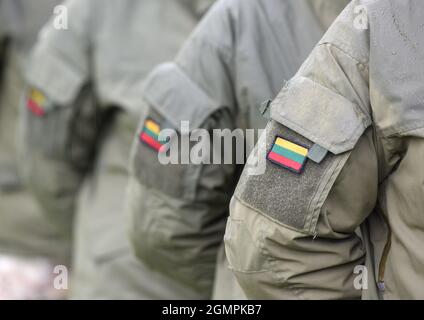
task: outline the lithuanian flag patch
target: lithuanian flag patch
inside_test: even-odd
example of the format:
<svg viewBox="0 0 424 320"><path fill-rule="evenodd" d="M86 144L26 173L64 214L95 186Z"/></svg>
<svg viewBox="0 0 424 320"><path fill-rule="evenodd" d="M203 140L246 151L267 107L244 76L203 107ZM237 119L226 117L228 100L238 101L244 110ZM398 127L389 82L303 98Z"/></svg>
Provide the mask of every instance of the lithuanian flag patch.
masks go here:
<svg viewBox="0 0 424 320"><path fill-rule="evenodd" d="M159 140L159 136L161 129L160 125L158 123L151 119L147 119L144 124L144 126L141 133L139 137L141 142L142 142L151 148L158 152L162 152L163 150L162 148L167 141L161 141Z"/></svg>
<svg viewBox="0 0 424 320"><path fill-rule="evenodd" d="M303 146L299 145L287 140L277 136L272 148L268 154L267 159L271 162L289 170L298 174L302 172L307 161L307 157L309 152L309 149Z"/></svg>
<svg viewBox="0 0 424 320"><path fill-rule="evenodd" d="M46 112L51 106L50 102L48 100L44 94L38 90L34 89L31 89L28 94L27 98L26 103L27 108L36 116L40 117L44 116Z"/></svg>

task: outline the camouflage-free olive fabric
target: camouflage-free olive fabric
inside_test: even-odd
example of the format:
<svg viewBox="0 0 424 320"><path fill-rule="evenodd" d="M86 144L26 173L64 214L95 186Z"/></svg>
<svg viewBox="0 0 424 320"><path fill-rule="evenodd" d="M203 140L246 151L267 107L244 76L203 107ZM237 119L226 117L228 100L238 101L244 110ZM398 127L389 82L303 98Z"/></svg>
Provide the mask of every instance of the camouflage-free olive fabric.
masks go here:
<svg viewBox="0 0 424 320"><path fill-rule="evenodd" d="M263 129L267 122L258 110L263 101L273 98L286 80L292 77L324 32L323 6L311 6L309 1L273 0L269 1L247 0L218 1L196 29L174 62L159 66L147 79L144 94L144 108L132 154L132 172L128 195L132 241L138 256L151 267L206 296L210 296L214 287L214 296L218 298L244 298L240 290L228 280L234 279L227 272L225 255L220 253L217 270L216 262L222 242L230 198L239 176L240 166L234 164L180 164L164 166L158 162L157 139L152 142L145 136L146 129L159 132L159 128L176 130L175 140L187 138L192 130L203 128L210 132L214 129ZM183 132L180 125L186 121L190 121L190 130ZM327 1L339 6L347 1ZM224 153L233 154L234 150L230 147ZM178 149L179 154L184 156L183 149ZM213 284L216 272L216 278L220 283ZM338 12L332 12L335 19Z"/></svg>
<svg viewBox="0 0 424 320"><path fill-rule="evenodd" d="M212 1L208 0L119 0L71 0L64 3L67 9L68 25L66 30L46 26L33 52L26 75L28 83L23 130L23 150L27 164L26 179L51 220L61 220L68 216L75 216L72 297L83 299L188 299L202 298L198 294L148 269L133 256L125 230L125 222L123 193L126 189L128 173L127 168L130 147L138 116L144 78L155 65L172 58Z"/></svg>
<svg viewBox="0 0 424 320"><path fill-rule="evenodd" d="M21 157L17 149L19 108L20 100L24 85L23 74L26 64L29 50L35 41L39 30L52 14L54 6L61 1L45 0L35 2L30 0L0 0L0 7L0 147L0 254L7 255L18 255L28 257L46 257L61 263L67 263L70 253L70 246L69 231L71 227L69 223L64 226L59 227L44 217L39 206L35 202L23 186L22 175Z"/></svg>
<svg viewBox="0 0 424 320"><path fill-rule="evenodd" d="M244 172L232 202L231 215L227 228L226 247L230 263L239 281L249 298L300 299L422 299L424 295L422 283L424 259L421 248L423 241L422 159L423 147L422 87L424 70L422 26L424 4L418 0L382 0L370 1L354 0L342 13L295 76L274 100L268 131L256 148L263 148L263 159L268 163L265 175L254 177ZM287 160L297 161L293 154L275 147L275 136L290 139L293 144L309 150L308 159L301 174L290 173L281 163L288 164ZM279 165L268 160L271 152L281 153ZM325 157L317 159L312 148L323 150ZM291 144L291 151L301 152ZM359 238L358 227L362 230Z"/></svg>

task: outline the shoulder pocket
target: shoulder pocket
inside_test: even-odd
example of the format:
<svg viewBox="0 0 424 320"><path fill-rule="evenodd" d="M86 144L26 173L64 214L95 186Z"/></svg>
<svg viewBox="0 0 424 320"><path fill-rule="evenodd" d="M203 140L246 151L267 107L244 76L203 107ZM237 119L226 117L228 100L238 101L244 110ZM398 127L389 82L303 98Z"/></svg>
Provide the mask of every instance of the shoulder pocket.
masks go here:
<svg viewBox="0 0 424 320"><path fill-rule="evenodd" d="M196 162L190 156L196 149L197 142L189 141L200 133L207 134L203 139L210 139L212 129L232 129L233 123L230 112L213 101L175 64L167 64L159 67L147 80L144 96L145 107L132 156L132 177L129 189L129 206L132 213L132 240L138 256L148 265L206 296L210 295L214 274L218 246L222 243L223 217L227 215L229 196L234 188L233 180L234 166L214 164L205 162ZM176 163L165 164L159 161L159 152L170 152ZM170 130L169 137L160 135L166 130ZM163 145L168 145L169 149L162 150ZM209 140L206 146L213 147ZM182 128L183 121L188 128ZM211 155L205 152L206 159Z"/></svg>
<svg viewBox="0 0 424 320"><path fill-rule="evenodd" d="M321 208L341 170L359 139L371 124L369 118L357 106L338 94L306 78L298 77L291 81L283 90L273 103L271 111L271 119L265 133L249 161L256 157L266 166L265 173L261 175L251 175L247 169L243 174L235 194L241 202L277 222L302 232L314 234Z"/></svg>
<svg viewBox="0 0 424 320"><path fill-rule="evenodd" d="M325 87L307 78L301 77L297 77L291 81L274 102L271 112L271 118L281 124L325 148L332 153L337 155L353 149L359 139L364 132L371 124L371 119L356 105L345 98Z"/></svg>
<svg viewBox="0 0 424 320"><path fill-rule="evenodd" d="M70 148L81 149L71 140L80 132L90 132L89 135L94 135L96 130L95 121L96 114L94 97L91 86L87 85L87 70L83 68L84 62L79 66L73 64L50 48L39 47L35 50L30 63L25 73L29 88L21 106L25 110L22 129L26 147L29 148L33 147L50 157L61 160L69 158L74 151Z"/></svg>
<svg viewBox="0 0 424 320"><path fill-rule="evenodd" d="M171 196L191 200L195 198L197 185L203 165L192 163L190 156L191 149L196 143L191 139L194 131L202 129L210 135L212 129L231 128L230 115L226 108L220 106L213 101L175 64L169 63L159 67L151 74L146 83L144 93L145 110L140 125L137 142L135 149L134 165L135 175L140 183L148 187L162 191ZM159 162L159 156L162 151L169 163Z"/></svg>

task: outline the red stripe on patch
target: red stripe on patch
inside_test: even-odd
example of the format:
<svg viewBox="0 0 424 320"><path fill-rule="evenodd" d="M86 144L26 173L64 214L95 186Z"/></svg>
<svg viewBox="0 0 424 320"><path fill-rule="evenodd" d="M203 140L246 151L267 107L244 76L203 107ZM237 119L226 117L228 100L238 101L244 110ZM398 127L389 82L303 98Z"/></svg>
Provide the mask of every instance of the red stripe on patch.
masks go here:
<svg viewBox="0 0 424 320"><path fill-rule="evenodd" d="M45 112L43 108L39 106L36 102L30 99L28 99L27 102L27 107L32 113L38 117L44 116L45 114Z"/></svg>
<svg viewBox="0 0 424 320"><path fill-rule="evenodd" d="M275 161L275 162L284 166L288 168L290 168L298 172L300 172L303 166L303 164L300 164L296 162L285 157L279 155L273 152L270 152L268 158L269 156L269 160Z"/></svg>
<svg viewBox="0 0 424 320"><path fill-rule="evenodd" d="M149 146L156 150L156 151L161 152L163 145L158 142L158 141L154 139L150 136L144 132L143 131L140 135L140 140L147 144Z"/></svg>

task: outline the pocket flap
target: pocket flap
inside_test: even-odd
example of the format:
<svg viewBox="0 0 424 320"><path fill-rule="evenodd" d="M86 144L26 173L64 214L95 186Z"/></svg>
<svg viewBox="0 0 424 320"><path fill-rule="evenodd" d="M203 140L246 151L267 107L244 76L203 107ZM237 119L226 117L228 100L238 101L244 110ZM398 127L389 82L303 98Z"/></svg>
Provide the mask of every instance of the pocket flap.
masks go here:
<svg viewBox="0 0 424 320"><path fill-rule="evenodd" d="M342 96L319 84L305 77L296 77L289 82L273 103L271 110L271 118L315 143L336 155L352 150L363 133L371 124L370 118L357 106Z"/></svg>
<svg viewBox="0 0 424 320"><path fill-rule="evenodd" d="M181 121L189 121L191 130L199 128L212 114L220 108L202 89L198 86L174 63L165 63L155 69L146 80L144 92L144 97L149 104L155 108L175 129L179 130L181 126Z"/></svg>

